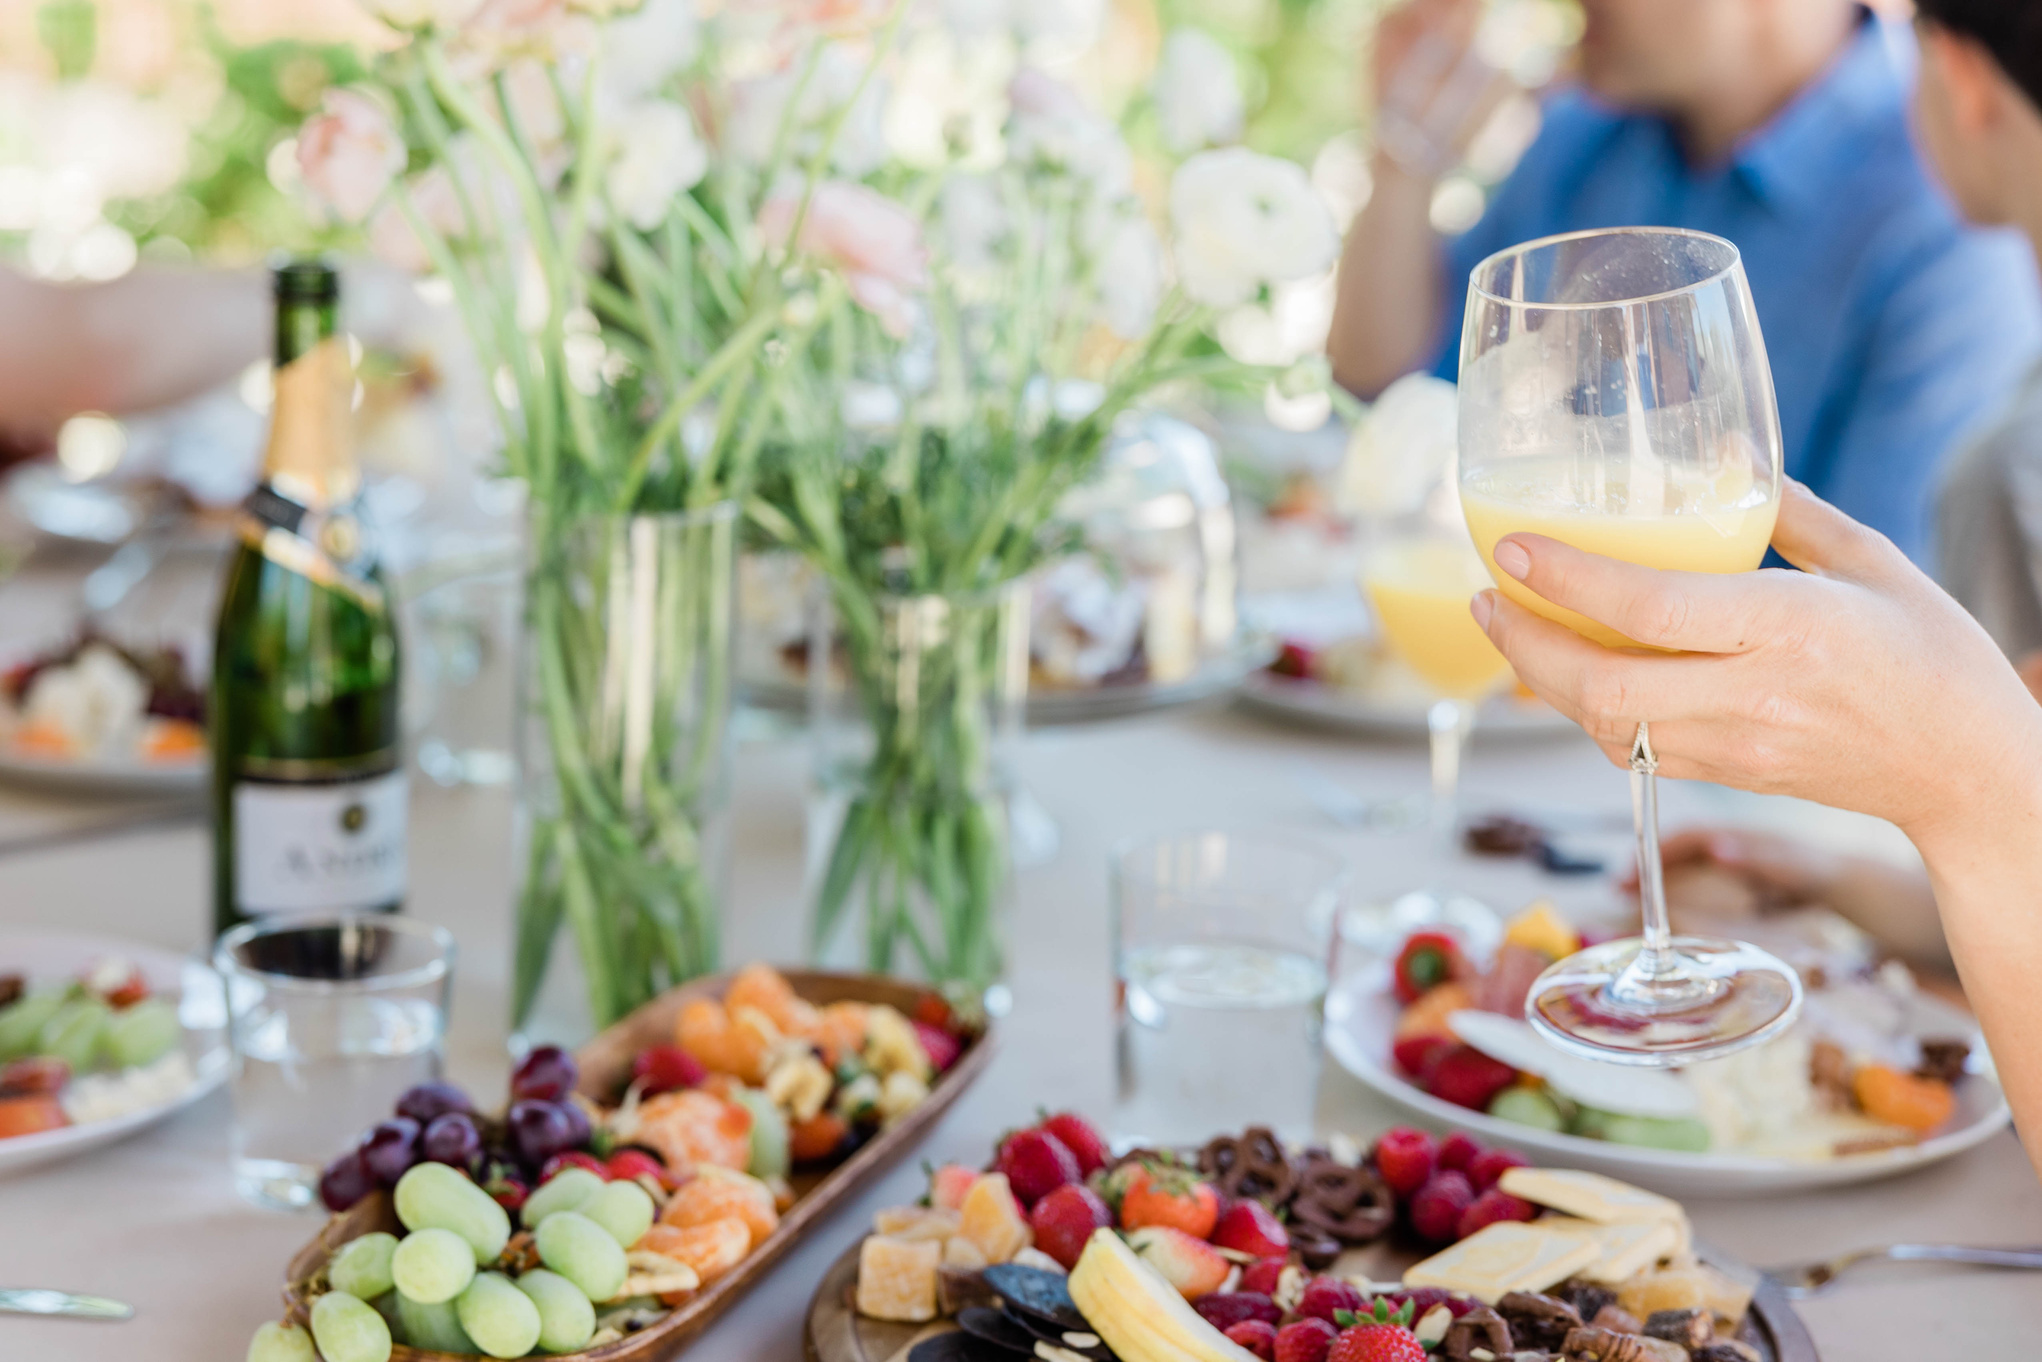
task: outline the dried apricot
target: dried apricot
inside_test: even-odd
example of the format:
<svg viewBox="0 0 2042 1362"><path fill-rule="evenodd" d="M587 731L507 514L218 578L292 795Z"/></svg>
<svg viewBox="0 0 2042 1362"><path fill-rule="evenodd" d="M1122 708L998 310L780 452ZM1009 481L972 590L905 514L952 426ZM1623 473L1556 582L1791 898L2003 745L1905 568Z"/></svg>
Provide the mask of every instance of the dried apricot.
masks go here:
<svg viewBox="0 0 2042 1362"><path fill-rule="evenodd" d="M1936 1079L1920 1077L1877 1064L1865 1064L1857 1070L1852 1081L1853 1095L1864 1112L1875 1119L1920 1132L1927 1132L1949 1119L1955 1108L1955 1097L1949 1085Z"/></svg>
<svg viewBox="0 0 2042 1362"><path fill-rule="evenodd" d="M698 1177L680 1188L669 1201L660 1216L660 1223L673 1227L687 1228L721 1219L736 1218L746 1225L752 1246L762 1241L777 1227L779 1219L771 1190L760 1180L744 1175L729 1177L711 1175Z"/></svg>
<svg viewBox="0 0 2042 1362"><path fill-rule="evenodd" d="M849 1128L842 1118L829 1111L821 1111L809 1120L795 1123L790 1127L790 1152L792 1160L797 1163L811 1162L829 1157L840 1147Z"/></svg>
<svg viewBox="0 0 2042 1362"><path fill-rule="evenodd" d="M682 1263L695 1271L704 1287L731 1270L747 1256L751 1246L750 1232L743 1221L732 1216L684 1228L655 1224L638 1242L637 1247ZM664 1303L674 1304L691 1293L683 1292L660 1297Z"/></svg>
<svg viewBox="0 0 2042 1362"><path fill-rule="evenodd" d="M634 1141L654 1148L671 1168L684 1169L706 1164L741 1170L749 1163L752 1114L744 1107L697 1089L656 1095L640 1103Z"/></svg>
<svg viewBox="0 0 2042 1362"><path fill-rule="evenodd" d="M0 1100L0 1138L34 1134L63 1127L68 1122L56 1098L46 1095L31 1095Z"/></svg>
<svg viewBox="0 0 2042 1362"><path fill-rule="evenodd" d="M1456 980L1434 986L1402 1011L1394 1025L1394 1037L1399 1039L1410 1036L1436 1035L1446 1037L1453 1036L1446 1020L1452 1013L1472 1006L1472 993L1466 985Z"/></svg>

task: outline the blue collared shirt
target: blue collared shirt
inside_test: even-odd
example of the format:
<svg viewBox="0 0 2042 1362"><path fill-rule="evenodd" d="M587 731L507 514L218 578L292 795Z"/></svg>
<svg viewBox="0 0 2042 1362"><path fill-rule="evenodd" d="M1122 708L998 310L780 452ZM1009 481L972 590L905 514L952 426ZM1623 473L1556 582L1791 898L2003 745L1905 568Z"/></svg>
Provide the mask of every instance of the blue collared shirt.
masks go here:
<svg viewBox="0 0 2042 1362"><path fill-rule="evenodd" d="M1909 134L1907 112L1912 64L1907 30L1869 19L1831 67L1721 166L1691 167L1667 121L1657 116L1617 113L1574 90L1548 100L1541 133L1475 227L1447 245L1451 297L1437 373L1455 377L1467 276L1481 258L1515 243L1566 231L1622 225L1680 226L1725 236L1741 249L1775 378L1788 475L1889 537L1919 563L1930 559L1934 488L1942 460L1980 423L1995 417L2042 344L2042 303L2032 253L2014 234L1966 229L1920 160Z"/></svg>

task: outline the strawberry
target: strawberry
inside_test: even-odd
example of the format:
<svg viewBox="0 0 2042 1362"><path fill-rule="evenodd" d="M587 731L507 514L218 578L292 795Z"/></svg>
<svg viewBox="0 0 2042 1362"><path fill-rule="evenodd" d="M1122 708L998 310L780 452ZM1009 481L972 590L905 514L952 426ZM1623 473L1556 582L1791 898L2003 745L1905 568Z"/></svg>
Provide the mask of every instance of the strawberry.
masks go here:
<svg viewBox="0 0 2042 1362"><path fill-rule="evenodd" d="M1013 1134L1001 1145L996 1162L996 1169L1007 1176L1011 1189L1025 1208L1058 1187L1081 1180L1076 1159L1060 1140L1044 1131L1032 1129Z"/></svg>
<svg viewBox="0 0 2042 1362"><path fill-rule="evenodd" d="M1465 1239L1490 1224L1502 1221L1531 1221L1538 1213L1538 1208L1529 1202L1493 1187L1482 1192L1461 1214L1456 1227L1457 1238Z"/></svg>
<svg viewBox="0 0 2042 1362"><path fill-rule="evenodd" d="M1456 938L1449 933L1431 930L1413 932L1405 941L1394 963L1394 991L1399 1004L1409 1005L1434 986L1466 976L1468 968Z"/></svg>
<svg viewBox="0 0 2042 1362"><path fill-rule="evenodd" d="M677 1181L657 1157L641 1149L627 1148L614 1153L605 1165L605 1175L612 1180L636 1181L643 1177L651 1176L662 1189L671 1192L677 1187Z"/></svg>
<svg viewBox="0 0 2042 1362"><path fill-rule="evenodd" d="M1384 1132L1376 1144L1374 1155L1377 1172L1400 1198L1409 1198L1430 1178L1437 1164L1438 1145L1430 1134L1410 1127L1398 1126Z"/></svg>
<svg viewBox="0 0 2042 1362"><path fill-rule="evenodd" d="M1113 1220L1110 1210L1095 1192L1081 1184L1073 1183L1056 1188L1038 1201L1029 1214L1035 1247L1053 1258L1067 1270L1074 1268L1088 1240L1096 1229L1111 1227Z"/></svg>
<svg viewBox="0 0 2042 1362"><path fill-rule="evenodd" d="M1146 1226L1128 1235L1128 1241L1138 1254L1187 1300L1195 1300L1216 1291L1232 1271L1232 1263L1212 1246L1182 1231L1165 1226Z"/></svg>
<svg viewBox="0 0 2042 1362"><path fill-rule="evenodd" d="M959 1211L972 1184L979 1175L979 1171L957 1164L947 1164L931 1171L928 1200L933 1207Z"/></svg>
<svg viewBox="0 0 2042 1362"><path fill-rule="evenodd" d="M1319 1319L1333 1323L1338 1311L1359 1312L1363 1305L1363 1294L1350 1283L1333 1278L1320 1276L1307 1283L1295 1307L1298 1316Z"/></svg>
<svg viewBox="0 0 2042 1362"><path fill-rule="evenodd" d="M642 1091L646 1096L699 1086L709 1076L701 1061L676 1045L654 1045L639 1053L633 1061L633 1077L644 1084Z"/></svg>
<svg viewBox="0 0 2042 1362"><path fill-rule="evenodd" d="M1413 1316L1413 1309L1408 1303L1392 1311L1387 1301L1378 1297L1368 1313L1341 1312L1336 1322L1344 1327L1328 1351L1327 1362L1428 1362L1427 1351L1409 1327Z"/></svg>
<svg viewBox="0 0 2042 1362"><path fill-rule="evenodd" d="M1448 1038L1435 1035L1411 1035L1398 1038L1393 1042L1392 1057L1397 1069L1423 1087L1433 1066L1441 1056L1454 1048L1456 1042Z"/></svg>
<svg viewBox="0 0 2042 1362"><path fill-rule="evenodd" d="M1273 1324L1261 1319L1247 1319L1233 1325L1222 1331L1226 1337L1265 1362L1274 1362L1277 1330Z"/></svg>
<svg viewBox="0 0 2042 1362"><path fill-rule="evenodd" d="M1195 1303L1194 1308L1199 1315L1222 1332L1243 1320L1260 1320L1274 1326L1284 1313L1266 1294L1236 1290L1204 1296Z"/></svg>
<svg viewBox="0 0 2042 1362"><path fill-rule="evenodd" d="M1484 1151L1471 1162L1467 1169L1471 1183L1478 1193L1484 1192L1495 1185L1505 1171L1511 1168L1529 1166L1528 1161L1516 1153L1502 1149L1489 1149Z"/></svg>
<svg viewBox="0 0 2042 1362"><path fill-rule="evenodd" d="M1441 1099L1482 1112L1498 1092L1516 1080L1517 1073L1513 1068L1466 1045L1456 1045L1436 1060L1429 1072L1427 1090Z"/></svg>
<svg viewBox="0 0 2042 1362"><path fill-rule="evenodd" d="M1274 1296L1277 1289L1283 1270L1287 1265L1287 1258L1280 1257L1260 1258L1254 1263L1246 1266L1240 1284L1240 1290Z"/></svg>
<svg viewBox="0 0 2042 1362"><path fill-rule="evenodd" d="M1474 1192L1465 1174L1450 1169L1434 1174L1410 1201L1409 1214L1412 1228L1425 1241L1441 1244L1452 1242L1456 1237L1461 1215L1474 1201Z"/></svg>
<svg viewBox="0 0 2042 1362"><path fill-rule="evenodd" d="M919 1045L929 1060L934 1071L939 1074L948 1070L956 1061L963 1049L959 1039L947 1031L920 1021L911 1023Z"/></svg>
<svg viewBox="0 0 2042 1362"><path fill-rule="evenodd" d="M1152 1226L1168 1227L1200 1240L1208 1238L1214 1230L1219 1212L1217 1192L1208 1184L1198 1180L1187 1170L1144 1162L1129 1170L1121 1193L1119 1211L1121 1228L1129 1230Z"/></svg>
<svg viewBox="0 0 2042 1362"><path fill-rule="evenodd" d="M1295 1321L1279 1329L1275 1341L1274 1362L1325 1362L1330 1347L1338 1332L1335 1326L1327 1321L1308 1318Z"/></svg>
<svg viewBox="0 0 2042 1362"><path fill-rule="evenodd" d="M1211 1242L1219 1248L1247 1254L1259 1259L1285 1254L1289 1247L1289 1235L1282 1223L1260 1202L1245 1199L1234 1201L1219 1215L1210 1236Z"/></svg>
<svg viewBox="0 0 2042 1362"><path fill-rule="evenodd" d="M1066 1112L1048 1116L1040 1121L1039 1127L1060 1140L1077 1160L1081 1176L1088 1177L1106 1165L1110 1157L1108 1146L1095 1127L1078 1115Z"/></svg>
<svg viewBox="0 0 2042 1362"><path fill-rule="evenodd" d="M1448 1134L1440 1143L1438 1165L1439 1169L1467 1172L1476 1158L1484 1151L1480 1145L1464 1132L1456 1130Z"/></svg>
<svg viewBox="0 0 2042 1362"><path fill-rule="evenodd" d="M1267 666L1272 674L1299 679L1309 679L1314 675L1317 662L1317 650L1299 643L1286 641L1282 644L1278 657Z"/></svg>

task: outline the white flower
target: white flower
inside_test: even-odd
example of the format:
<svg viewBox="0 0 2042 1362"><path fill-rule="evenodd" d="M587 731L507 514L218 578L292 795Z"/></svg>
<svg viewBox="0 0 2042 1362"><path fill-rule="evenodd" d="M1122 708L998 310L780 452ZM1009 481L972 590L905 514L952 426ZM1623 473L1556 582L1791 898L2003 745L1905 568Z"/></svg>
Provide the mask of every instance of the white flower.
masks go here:
<svg viewBox="0 0 2042 1362"><path fill-rule="evenodd" d="M466 21L478 7L481 0L362 0L363 6L371 15L392 28L410 31L454 28Z"/></svg>
<svg viewBox="0 0 2042 1362"><path fill-rule="evenodd" d="M1008 89L1013 111L1008 134L1009 157L1026 166L1061 171L1088 182L1102 194L1124 193L1131 185L1131 154L1116 128L1087 105L1072 89L1036 67L1025 67L1018 71Z"/></svg>
<svg viewBox="0 0 2042 1362"><path fill-rule="evenodd" d="M1180 285L1192 300L1208 306L1231 307L1251 300L1264 286L1307 276L1329 267L1338 251L1338 240L1329 216L1302 168L1293 163L1237 147L1199 153L1185 161L1173 177L1169 201Z"/></svg>
<svg viewBox="0 0 2042 1362"><path fill-rule="evenodd" d="M346 87L326 90L320 112L305 122L297 139L297 153L304 184L344 222L362 222L406 164L406 149L395 125L382 105L367 94Z"/></svg>
<svg viewBox="0 0 2042 1362"><path fill-rule="evenodd" d="M1014 70L1014 54L1010 41L958 39L939 27L918 33L908 41L897 63L884 121L886 140L893 154L910 166L936 170L954 161L970 169L992 169L1003 155L1001 131L1007 116L1005 92Z"/></svg>
<svg viewBox="0 0 2042 1362"><path fill-rule="evenodd" d="M986 273L998 268L997 250L1011 230L1010 214L994 180L982 175L956 175L945 179L938 205L940 232L945 254L955 267L971 273Z"/></svg>
<svg viewBox="0 0 2042 1362"><path fill-rule="evenodd" d="M1094 264L1101 319L1114 334L1129 341L1143 339L1150 330L1164 286L1162 244L1151 224L1135 205L1119 216L1109 232Z"/></svg>
<svg viewBox="0 0 2042 1362"><path fill-rule="evenodd" d="M794 68L731 83L731 110L724 137L732 155L751 166L764 166L779 141L783 119L793 118L795 135L787 142L794 156L804 157L818 148L825 127L851 99L862 79L869 54L833 41L824 47L797 110L788 110L801 74ZM871 80L850 111L832 152L832 169L845 178L860 179L885 163L888 154L884 135L885 81Z"/></svg>
<svg viewBox="0 0 2042 1362"><path fill-rule="evenodd" d="M698 22L692 0L647 0L637 11L614 19L606 25L602 34L599 96L623 104L655 91L693 62L699 49Z"/></svg>
<svg viewBox="0 0 2042 1362"><path fill-rule="evenodd" d="M1163 141L1175 154L1182 155L1211 146L1234 142L1241 136L1245 112L1232 53L1201 30L1186 28L1173 31L1166 40L1152 89Z"/></svg>
<svg viewBox="0 0 2042 1362"><path fill-rule="evenodd" d="M699 182L708 169L708 154L685 107L667 100L650 100L633 107L620 121L621 149L607 173L606 188L617 211L639 230L649 230L665 220L676 196Z"/></svg>

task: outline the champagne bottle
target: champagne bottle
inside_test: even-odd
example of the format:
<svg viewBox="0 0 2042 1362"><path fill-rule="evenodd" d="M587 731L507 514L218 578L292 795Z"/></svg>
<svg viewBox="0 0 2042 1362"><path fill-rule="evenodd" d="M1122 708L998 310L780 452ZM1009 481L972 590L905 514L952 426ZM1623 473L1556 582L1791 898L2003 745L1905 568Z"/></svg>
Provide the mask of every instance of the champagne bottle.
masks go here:
<svg viewBox="0 0 2042 1362"><path fill-rule="evenodd" d="M276 336L272 425L260 484L245 504L218 620L211 697L216 931L259 916L398 910L405 896L407 792L399 722L399 654L391 600L355 513L361 478L347 427L353 383L345 339L335 333L339 281L330 264L298 260L275 270Z"/></svg>

